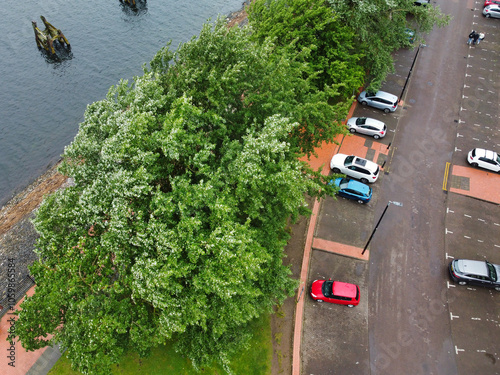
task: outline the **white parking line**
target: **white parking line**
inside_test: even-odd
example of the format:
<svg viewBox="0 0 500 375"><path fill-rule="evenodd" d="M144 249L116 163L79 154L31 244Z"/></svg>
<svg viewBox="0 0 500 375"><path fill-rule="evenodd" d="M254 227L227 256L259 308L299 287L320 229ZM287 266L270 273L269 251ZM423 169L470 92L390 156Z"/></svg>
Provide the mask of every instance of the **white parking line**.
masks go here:
<svg viewBox="0 0 500 375"><path fill-rule="evenodd" d="M457 316L454 316L450 311L450 320L453 320L455 318L459 318L458 314Z"/></svg>
<svg viewBox="0 0 500 375"><path fill-rule="evenodd" d="M482 240L480 240L478 239L477 241L481 243L485 242Z"/></svg>
<svg viewBox="0 0 500 375"><path fill-rule="evenodd" d="M448 231L446 227L445 230L445 234L453 234L453 232L452 231Z"/></svg>
<svg viewBox="0 0 500 375"><path fill-rule="evenodd" d="M463 215L466 217L470 218L473 216L465 214Z"/></svg>
<svg viewBox="0 0 500 375"><path fill-rule="evenodd" d="M456 287L456 285L452 284L448 281L447 282L447 288Z"/></svg>
<svg viewBox="0 0 500 375"><path fill-rule="evenodd" d="M464 238L471 239L471 237L467 236L464 235Z"/></svg>
<svg viewBox="0 0 500 375"><path fill-rule="evenodd" d="M456 356L457 354L458 356L458 352L461 351L466 351L464 349L460 349L455 345Z"/></svg>
<svg viewBox="0 0 500 375"><path fill-rule="evenodd" d="M447 213L454 213L454 211L453 211L448 208L447 209ZM500 224L496 224L499 225L500 225Z"/></svg>
<svg viewBox="0 0 500 375"><path fill-rule="evenodd" d="M486 222L486 220L479 218L478 219L479 221Z"/></svg>
<svg viewBox="0 0 500 375"><path fill-rule="evenodd" d="M480 321L481 319L482 318L471 317L471 321L472 320Z"/></svg>
<svg viewBox="0 0 500 375"><path fill-rule="evenodd" d="M450 258L453 259L455 258L447 253L445 253L445 258L448 259Z"/></svg>

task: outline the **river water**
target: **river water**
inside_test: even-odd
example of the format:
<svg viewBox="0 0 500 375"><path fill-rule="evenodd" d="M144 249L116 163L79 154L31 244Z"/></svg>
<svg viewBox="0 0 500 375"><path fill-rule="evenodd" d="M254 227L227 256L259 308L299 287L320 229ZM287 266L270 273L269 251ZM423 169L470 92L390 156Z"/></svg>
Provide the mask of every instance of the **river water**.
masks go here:
<svg viewBox="0 0 500 375"><path fill-rule="evenodd" d="M2 6L0 28L2 39L0 49L0 207L59 160L65 146L69 144L75 136L87 105L104 98L110 86L117 84L121 78L131 80L134 76L142 74L142 65L149 62L156 52L170 40L172 49L196 36L205 22L241 9L243 0L152 0L145 2L134 11L117 0L96 1L78 0L21 0L5 0ZM60 61L50 60L37 48L31 21L36 21L39 29L44 30L41 14L57 28L61 29L71 45L71 54L59 51Z"/></svg>

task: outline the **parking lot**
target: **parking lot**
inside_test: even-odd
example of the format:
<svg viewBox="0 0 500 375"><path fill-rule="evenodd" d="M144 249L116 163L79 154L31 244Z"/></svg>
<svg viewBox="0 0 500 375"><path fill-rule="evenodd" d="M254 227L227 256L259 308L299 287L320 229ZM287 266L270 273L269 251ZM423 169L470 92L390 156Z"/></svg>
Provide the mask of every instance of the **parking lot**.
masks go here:
<svg viewBox="0 0 500 375"><path fill-rule="evenodd" d="M378 181L373 185L373 200L366 205L342 198L323 200L315 231L307 288L314 279L325 278L358 284L361 289L361 303L352 309L337 305L319 304L305 296L304 331L302 342L302 374L309 374L423 374L437 373L480 374L500 374L498 342L500 331L500 295L497 291L455 284L450 279L447 266L452 259L486 259L500 265L500 174L471 167L466 160L467 152L476 147L500 151L499 113L500 21L481 17L482 2L454 3L445 4L458 9L449 27L466 35L473 28L487 34L480 46L465 47L466 37L454 42L458 47L448 59L454 59L453 73L451 65L433 64L433 57L428 50L421 65L416 61L415 69L434 68L419 76L433 77L424 82L419 81L396 112L388 114L374 108L358 106L352 116L371 117L386 123L388 130L386 137L378 140L359 134L344 137L336 152L361 156L378 163L383 169ZM398 218L388 218L391 225L404 229L392 233L386 228L374 238L378 252L363 258L361 254L387 201L391 196L405 201L405 211L401 210ZM396 55L395 73L389 76L381 89L399 96L417 52L416 49L399 51ZM417 127L423 132L431 130L430 142L415 136ZM396 264L398 269L386 269L380 278L375 275L386 264ZM418 145L414 151L401 145L410 139ZM457 78L452 82L441 77L440 69ZM444 41L433 34L434 49ZM419 123L429 117L439 120L435 123ZM437 91L436 82L446 84ZM427 191L419 193L420 186L426 186ZM414 88L423 87L419 94Z"/></svg>

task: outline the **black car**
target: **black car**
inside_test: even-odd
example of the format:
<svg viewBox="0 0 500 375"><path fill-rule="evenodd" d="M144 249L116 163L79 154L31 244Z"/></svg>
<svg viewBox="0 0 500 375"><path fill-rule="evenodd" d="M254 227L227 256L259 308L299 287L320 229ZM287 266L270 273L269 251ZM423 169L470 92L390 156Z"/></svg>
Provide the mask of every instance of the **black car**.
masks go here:
<svg viewBox="0 0 500 375"><path fill-rule="evenodd" d="M500 274L500 266L486 261L481 261L461 259L457 259L450 262L449 266L449 270L451 278L460 285L465 285L469 284L493 288L500 292L500 282L499 278Z"/></svg>

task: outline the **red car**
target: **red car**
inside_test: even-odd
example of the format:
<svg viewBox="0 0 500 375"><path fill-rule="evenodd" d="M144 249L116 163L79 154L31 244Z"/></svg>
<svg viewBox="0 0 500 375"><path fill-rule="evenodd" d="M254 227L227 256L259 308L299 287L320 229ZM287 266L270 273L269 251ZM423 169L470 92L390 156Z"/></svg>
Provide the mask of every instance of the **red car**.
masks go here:
<svg viewBox="0 0 500 375"><path fill-rule="evenodd" d="M486 0L483 7L485 7L489 5L499 5L500 7L500 0Z"/></svg>
<svg viewBox="0 0 500 375"><path fill-rule="evenodd" d="M353 307L359 304L360 298L360 290L357 285L338 281L324 280L315 280L312 284L310 296L317 302L327 302L337 304L345 305L349 307Z"/></svg>

